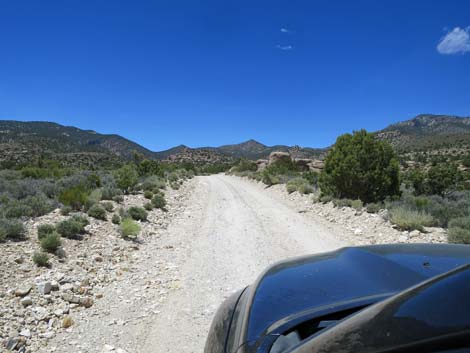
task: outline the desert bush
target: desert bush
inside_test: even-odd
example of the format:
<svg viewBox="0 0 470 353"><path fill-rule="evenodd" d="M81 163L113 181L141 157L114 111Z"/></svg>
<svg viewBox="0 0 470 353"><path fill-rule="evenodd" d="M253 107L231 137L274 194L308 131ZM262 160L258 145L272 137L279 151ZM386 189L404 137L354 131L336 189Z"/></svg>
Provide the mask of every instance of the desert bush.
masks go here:
<svg viewBox="0 0 470 353"><path fill-rule="evenodd" d="M329 202L335 202L335 198L334 200L333 196L329 195L321 195L318 199L320 202L325 204Z"/></svg>
<svg viewBox="0 0 470 353"><path fill-rule="evenodd" d="M40 242L41 248L45 251L50 252L54 252L61 246L61 242L59 234L57 232L53 231L52 233L48 234L43 238L42 238Z"/></svg>
<svg viewBox="0 0 470 353"><path fill-rule="evenodd" d="M61 207L60 211L61 215L66 216L67 216L72 212L72 208L69 206L64 206L62 207Z"/></svg>
<svg viewBox="0 0 470 353"><path fill-rule="evenodd" d="M10 202L4 207L3 213L4 217L9 218L15 218L28 217L32 212L32 210L30 206L20 201L15 200Z"/></svg>
<svg viewBox="0 0 470 353"><path fill-rule="evenodd" d="M35 264L39 267L47 267L49 264L49 257L46 253L40 252L35 252L33 255L32 259Z"/></svg>
<svg viewBox="0 0 470 353"><path fill-rule="evenodd" d="M167 174L167 179L170 183L178 181L179 177L177 173L176 172L172 172Z"/></svg>
<svg viewBox="0 0 470 353"><path fill-rule="evenodd" d="M104 209L108 212L112 212L114 208L113 204L110 202L102 202L101 204Z"/></svg>
<svg viewBox="0 0 470 353"><path fill-rule="evenodd" d="M266 169L262 171L262 182L268 186L270 186L275 185L280 183L280 181L279 177L271 173Z"/></svg>
<svg viewBox="0 0 470 353"><path fill-rule="evenodd" d="M70 218L62 221L57 224L56 229L59 234L63 237L72 239L78 237L78 235L83 234L85 230L84 229L87 224L88 226L88 221L85 217L79 216L73 216Z"/></svg>
<svg viewBox="0 0 470 353"><path fill-rule="evenodd" d="M10 239L19 240L24 239L26 230L23 224L20 220L16 219L0 219L0 238L4 239L8 238Z"/></svg>
<svg viewBox="0 0 470 353"><path fill-rule="evenodd" d="M147 202L149 203L144 204L144 208L148 211L149 211L153 210L154 206L153 205L151 202Z"/></svg>
<svg viewBox="0 0 470 353"><path fill-rule="evenodd" d="M159 189L164 189L166 188L166 184L165 180L155 175L154 175L147 177L142 184L142 189L145 191L149 191L154 192Z"/></svg>
<svg viewBox="0 0 470 353"><path fill-rule="evenodd" d="M48 198L43 194L38 194L33 196L27 197L23 202L30 206L31 211L29 215L31 217L38 217L46 214L52 211L57 204Z"/></svg>
<svg viewBox="0 0 470 353"><path fill-rule="evenodd" d="M466 228L454 227L450 227L448 231L448 241L451 243L455 243L470 244L470 229Z"/></svg>
<svg viewBox="0 0 470 353"><path fill-rule="evenodd" d="M153 196L153 192L148 190L144 192L144 196L146 199L150 199L151 200Z"/></svg>
<svg viewBox="0 0 470 353"><path fill-rule="evenodd" d="M64 190L60 193L58 198L60 202L66 206L70 206L75 210L80 210L85 204L87 200L88 196L88 192L81 186L75 186Z"/></svg>
<svg viewBox="0 0 470 353"><path fill-rule="evenodd" d="M91 191L87 197L84 207L87 212L91 207L100 202L102 195L101 190L99 189L95 189Z"/></svg>
<svg viewBox="0 0 470 353"><path fill-rule="evenodd" d="M119 225L121 223L121 219L119 215L115 214L113 214L112 219L113 220L111 220L113 224Z"/></svg>
<svg viewBox="0 0 470 353"><path fill-rule="evenodd" d="M117 195L113 197L113 201L115 201L117 203L122 203L124 201L124 197L121 195Z"/></svg>
<svg viewBox="0 0 470 353"><path fill-rule="evenodd" d="M301 194L310 194L315 192L315 191L314 187L306 182L307 183L300 184L298 188L298 192Z"/></svg>
<svg viewBox="0 0 470 353"><path fill-rule="evenodd" d="M339 137L325 159L325 165L320 177L320 186L323 194L331 195L338 198L360 199L364 202L374 202L383 200L387 197L399 195L399 165L395 154L392 148L388 143L376 140L373 135L363 130L351 134L345 134Z"/></svg>
<svg viewBox="0 0 470 353"><path fill-rule="evenodd" d="M138 180L138 174L133 165L128 164L122 167L115 172L115 177L117 186L122 190L127 193L137 184Z"/></svg>
<svg viewBox="0 0 470 353"><path fill-rule="evenodd" d="M400 229L405 230L416 230L423 231L425 226L434 226L435 222L434 218L429 214L423 211L419 211L411 210L405 207L396 207L391 209L390 210L391 222L397 225Z"/></svg>
<svg viewBox="0 0 470 353"><path fill-rule="evenodd" d="M458 218L452 219L449 223L449 228L461 228L470 230L470 217L460 217Z"/></svg>
<svg viewBox="0 0 470 353"><path fill-rule="evenodd" d="M135 206L131 206L127 211L127 214L133 219L135 220L146 221L147 219L148 214L146 210L144 208Z"/></svg>
<svg viewBox="0 0 470 353"><path fill-rule="evenodd" d="M120 230L123 237L129 238L133 238L137 237L140 232L140 227L136 222L129 218L124 218L126 219L123 219L120 225Z"/></svg>
<svg viewBox="0 0 470 353"><path fill-rule="evenodd" d="M56 230L55 226L52 224L42 224L37 227L37 235L39 240L43 239L44 238L48 235L55 232Z"/></svg>
<svg viewBox="0 0 470 353"><path fill-rule="evenodd" d="M163 195L164 194L159 193L154 195L151 201L152 203L155 208L164 209L166 205L166 201Z"/></svg>
<svg viewBox="0 0 470 353"><path fill-rule="evenodd" d="M102 220L106 220L106 211L104 207L103 207L99 204L93 204L95 205L91 206L87 213L90 216L97 219Z"/></svg>
<svg viewBox="0 0 470 353"><path fill-rule="evenodd" d="M344 198L345 199L333 199L332 201L335 206L339 208L346 207L352 207L352 204L353 200Z"/></svg>
<svg viewBox="0 0 470 353"><path fill-rule="evenodd" d="M104 187L101 191L101 199L104 200L112 200L117 196L121 196L122 194L121 190L118 189L113 187L107 186L108 187Z"/></svg>
<svg viewBox="0 0 470 353"><path fill-rule="evenodd" d="M177 182L172 182L171 181L170 186L173 190L179 190L180 188L180 184Z"/></svg>
<svg viewBox="0 0 470 353"><path fill-rule="evenodd" d="M380 211L380 210L384 208L384 205L380 203L370 203L366 205L366 211L369 213L376 213Z"/></svg>
<svg viewBox="0 0 470 353"><path fill-rule="evenodd" d="M358 211L362 210L363 206L363 202L360 200L352 200L351 205L351 207Z"/></svg>
<svg viewBox="0 0 470 353"><path fill-rule="evenodd" d="M257 171L257 166L256 162L250 160L244 159L240 159L236 165L231 168L231 171L234 172L241 172L250 171L254 172Z"/></svg>
<svg viewBox="0 0 470 353"><path fill-rule="evenodd" d="M306 179L299 177L295 177L297 178L290 179L286 184L286 189L288 193L291 193L297 191L302 194L309 194L313 192L314 192L314 188L309 183Z"/></svg>

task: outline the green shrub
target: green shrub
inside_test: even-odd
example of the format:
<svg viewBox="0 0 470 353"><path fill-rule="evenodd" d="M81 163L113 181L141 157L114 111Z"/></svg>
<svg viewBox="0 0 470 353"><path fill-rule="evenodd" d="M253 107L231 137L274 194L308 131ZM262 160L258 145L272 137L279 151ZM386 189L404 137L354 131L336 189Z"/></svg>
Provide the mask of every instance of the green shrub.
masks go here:
<svg viewBox="0 0 470 353"><path fill-rule="evenodd" d="M94 218L102 220L106 220L106 210L99 204L94 204L88 211L88 215Z"/></svg>
<svg viewBox="0 0 470 353"><path fill-rule="evenodd" d="M39 267L47 267L49 264L49 257L46 253L40 252L35 252L33 255L33 262Z"/></svg>
<svg viewBox="0 0 470 353"><path fill-rule="evenodd" d="M52 201L42 194L38 194L40 195L36 195L26 198L24 202L29 206L30 210L31 210L29 215L27 216L34 217L38 217L46 214L52 211L54 208Z"/></svg>
<svg viewBox="0 0 470 353"><path fill-rule="evenodd" d="M153 205L155 208L164 209L166 205L166 201L163 195L161 194L155 194L151 201Z"/></svg>
<svg viewBox="0 0 470 353"><path fill-rule="evenodd" d="M81 186L75 186L64 190L60 193L58 198L61 203L67 206L71 207L75 210L80 210L85 204L87 200L88 194L86 190Z"/></svg>
<svg viewBox="0 0 470 353"><path fill-rule="evenodd" d="M0 219L0 238L4 239L8 238L10 239L19 240L24 239L26 230L23 224L20 220L14 219Z"/></svg>
<svg viewBox="0 0 470 353"><path fill-rule="evenodd" d="M329 202L335 202L335 198L334 200L333 196L329 195L321 195L319 198L319 200L320 202L325 204Z"/></svg>
<svg viewBox="0 0 470 353"><path fill-rule="evenodd" d="M369 213L376 213L383 209L383 204L379 203L370 203L366 205L366 211Z"/></svg>
<svg viewBox="0 0 470 353"><path fill-rule="evenodd" d="M146 221L147 219L148 214L146 210L145 209L141 207L133 206L134 207L130 207L127 211L127 214L133 219L135 220Z"/></svg>
<svg viewBox="0 0 470 353"><path fill-rule="evenodd" d="M102 202L101 204L104 209L108 212L112 212L114 208L113 204L110 202Z"/></svg>
<svg viewBox="0 0 470 353"><path fill-rule="evenodd" d="M352 204L353 200L344 198L346 199L334 199L332 200L334 205L339 208L346 207L352 207Z"/></svg>
<svg viewBox="0 0 470 353"><path fill-rule="evenodd" d="M138 174L133 165L128 164L122 167L115 172L116 183L118 187L122 190L127 193L128 192L137 184L138 180Z"/></svg>
<svg viewBox="0 0 470 353"><path fill-rule="evenodd" d="M351 203L351 207L358 211L362 210L363 206L363 202L360 200L353 200Z"/></svg>
<svg viewBox="0 0 470 353"><path fill-rule="evenodd" d="M43 250L49 252L55 252L61 245L60 235L55 231L51 233L46 235L45 237L41 239L40 243Z"/></svg>
<svg viewBox="0 0 470 353"><path fill-rule="evenodd" d="M32 210L30 206L26 204L19 201L14 201L10 203L5 207L4 216L7 218L15 218L28 217L32 212Z"/></svg>
<svg viewBox="0 0 470 353"><path fill-rule="evenodd" d="M449 223L449 228L455 228L453 227L460 228L470 230L470 217L460 217L458 218L452 219Z"/></svg>
<svg viewBox="0 0 470 353"><path fill-rule="evenodd" d="M253 172L257 171L257 166L256 162L250 160L244 159L240 159L240 160L231 170L234 172L238 172L253 171Z"/></svg>
<svg viewBox="0 0 470 353"><path fill-rule="evenodd" d="M448 231L448 241L451 243L455 243L470 244L470 229L468 228L454 227L450 227Z"/></svg>
<svg viewBox="0 0 470 353"><path fill-rule="evenodd" d="M124 201L124 197L121 195L117 195L113 197L113 201L117 203L122 203Z"/></svg>
<svg viewBox="0 0 470 353"><path fill-rule="evenodd" d="M289 194L293 193L293 192L297 191L298 187L296 184L288 183L286 185L286 189Z"/></svg>
<svg viewBox="0 0 470 353"><path fill-rule="evenodd" d="M301 194L310 194L315 192L314 187L310 185L306 182L298 186L298 192Z"/></svg>
<svg viewBox="0 0 470 353"><path fill-rule="evenodd" d="M179 178L177 174L173 172L167 175L167 179L170 183L178 181Z"/></svg>
<svg viewBox="0 0 470 353"><path fill-rule="evenodd" d="M165 180L155 175L152 176L148 177L147 177L142 184L142 189L145 191L149 191L154 192L159 189L164 189L166 188L166 184Z"/></svg>
<svg viewBox="0 0 470 353"><path fill-rule="evenodd" d="M73 209L69 206L63 206L60 210L61 215L66 216L68 216L72 210Z"/></svg>
<svg viewBox="0 0 470 353"><path fill-rule="evenodd" d="M148 190L144 192L144 196L146 199L150 199L151 200L153 196L153 192Z"/></svg>
<svg viewBox="0 0 470 353"><path fill-rule="evenodd" d="M180 188L180 184L176 182L172 182L171 181L170 186L173 190L179 190Z"/></svg>
<svg viewBox="0 0 470 353"><path fill-rule="evenodd" d="M144 208L148 211L149 211L153 210L154 206L153 205L151 202L147 202L149 203L144 204Z"/></svg>
<svg viewBox="0 0 470 353"><path fill-rule="evenodd" d="M118 197L122 195L122 191L116 188L112 187L107 186L109 187L104 187L101 191L101 199L104 200L114 200L115 197Z"/></svg>
<svg viewBox="0 0 470 353"><path fill-rule="evenodd" d="M430 215L424 212L411 210L407 208L403 207L390 208L390 212L391 222L397 225L400 229L405 230L416 230L423 231L425 226L434 226L435 222L434 218Z"/></svg>
<svg viewBox="0 0 470 353"><path fill-rule="evenodd" d="M346 134L339 137L325 159L325 165L320 177L320 186L323 194L330 195L339 198L359 199L365 202L374 202L383 200L387 197L399 195L399 164L392 148L388 143L376 140L374 135L362 130L351 134Z"/></svg>
<svg viewBox="0 0 470 353"><path fill-rule="evenodd" d="M86 218L79 216L73 216L70 218L62 221L57 224L56 229L59 234L63 237L72 239L77 237L79 235L84 233L84 229L88 222Z"/></svg>
<svg viewBox="0 0 470 353"><path fill-rule="evenodd" d="M100 189L96 189L92 191L88 196L84 206L85 210L88 211L91 207L100 202L102 194Z"/></svg>
<svg viewBox="0 0 470 353"><path fill-rule="evenodd" d="M263 183L269 186L270 186L281 183L280 182L279 177L275 176L265 169L262 173L262 179L261 179Z"/></svg>
<svg viewBox="0 0 470 353"><path fill-rule="evenodd" d="M120 230L123 237L131 238L135 238L140 232L140 227L136 222L129 218L124 218L126 219L123 219L120 226Z"/></svg>
<svg viewBox="0 0 470 353"><path fill-rule="evenodd" d="M48 235L54 233L56 230L55 226L51 224L42 224L37 227L37 231L38 239L40 240L44 238Z"/></svg>
<svg viewBox="0 0 470 353"><path fill-rule="evenodd" d="M113 224L119 225L121 223L121 219L119 215L115 214L113 214L112 219L113 220L111 220Z"/></svg>

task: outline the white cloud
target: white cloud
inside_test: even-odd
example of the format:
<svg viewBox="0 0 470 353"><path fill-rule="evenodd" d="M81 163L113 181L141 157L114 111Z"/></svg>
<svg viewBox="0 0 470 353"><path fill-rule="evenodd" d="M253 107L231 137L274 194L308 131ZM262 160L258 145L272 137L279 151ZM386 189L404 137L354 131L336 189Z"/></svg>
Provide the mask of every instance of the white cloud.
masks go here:
<svg viewBox="0 0 470 353"><path fill-rule="evenodd" d="M282 28L279 30L283 33L290 33L291 31L286 28Z"/></svg>
<svg viewBox="0 0 470 353"><path fill-rule="evenodd" d="M294 49L292 45L276 45L276 48L282 50L287 51L292 50Z"/></svg>
<svg viewBox="0 0 470 353"><path fill-rule="evenodd" d="M442 38L437 47L438 52L442 54L453 54L470 52L470 27L464 28L456 27Z"/></svg>

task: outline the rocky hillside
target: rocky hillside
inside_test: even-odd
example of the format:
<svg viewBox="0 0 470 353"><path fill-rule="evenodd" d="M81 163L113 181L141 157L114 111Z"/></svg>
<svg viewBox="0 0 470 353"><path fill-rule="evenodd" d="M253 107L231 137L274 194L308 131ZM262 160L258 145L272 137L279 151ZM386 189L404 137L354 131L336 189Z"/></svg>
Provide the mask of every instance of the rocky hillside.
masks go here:
<svg viewBox="0 0 470 353"><path fill-rule="evenodd" d="M398 152L425 151L452 148L459 148L468 149L470 146L470 117L461 117L442 115L421 114L412 119L394 124L376 133L378 138L388 141L393 145Z"/></svg>
<svg viewBox="0 0 470 353"><path fill-rule="evenodd" d="M325 153L326 149L305 148L298 146L287 146L283 145L267 146L255 140L249 140L239 144L225 145L218 147L191 148L181 145L168 150L156 153L155 156L160 159L179 160L185 160L193 158L198 162L203 158L213 161L227 161L239 158L244 158L253 160L262 159L267 159L272 152L288 152L294 158L309 158L311 159L320 157Z"/></svg>
<svg viewBox="0 0 470 353"><path fill-rule="evenodd" d="M75 127L64 126L50 122L25 122L2 120L0 124L0 162L21 163L29 163L40 155L52 156L64 160L74 160L79 159L97 161L107 160L112 161L118 159L130 159L134 150L148 157L153 157L153 152L129 140L114 134L109 135L101 134L91 130L82 130Z"/></svg>

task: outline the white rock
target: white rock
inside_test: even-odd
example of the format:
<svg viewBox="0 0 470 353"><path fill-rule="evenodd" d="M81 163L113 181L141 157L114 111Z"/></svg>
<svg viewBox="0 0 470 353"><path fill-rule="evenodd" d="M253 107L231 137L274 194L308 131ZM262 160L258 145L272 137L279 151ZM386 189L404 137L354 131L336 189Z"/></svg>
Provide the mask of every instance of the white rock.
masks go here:
<svg viewBox="0 0 470 353"><path fill-rule="evenodd" d="M43 295L49 294L50 293L52 289L52 285L51 282L41 282L37 283L37 288L39 293Z"/></svg>
<svg viewBox="0 0 470 353"><path fill-rule="evenodd" d="M25 296L27 297L22 298L20 302L21 302L22 305L26 307L27 306L32 305L32 300L30 296Z"/></svg>
<svg viewBox="0 0 470 353"><path fill-rule="evenodd" d="M30 338L31 336L31 331L28 329L24 329L20 331L19 335L22 336Z"/></svg>

